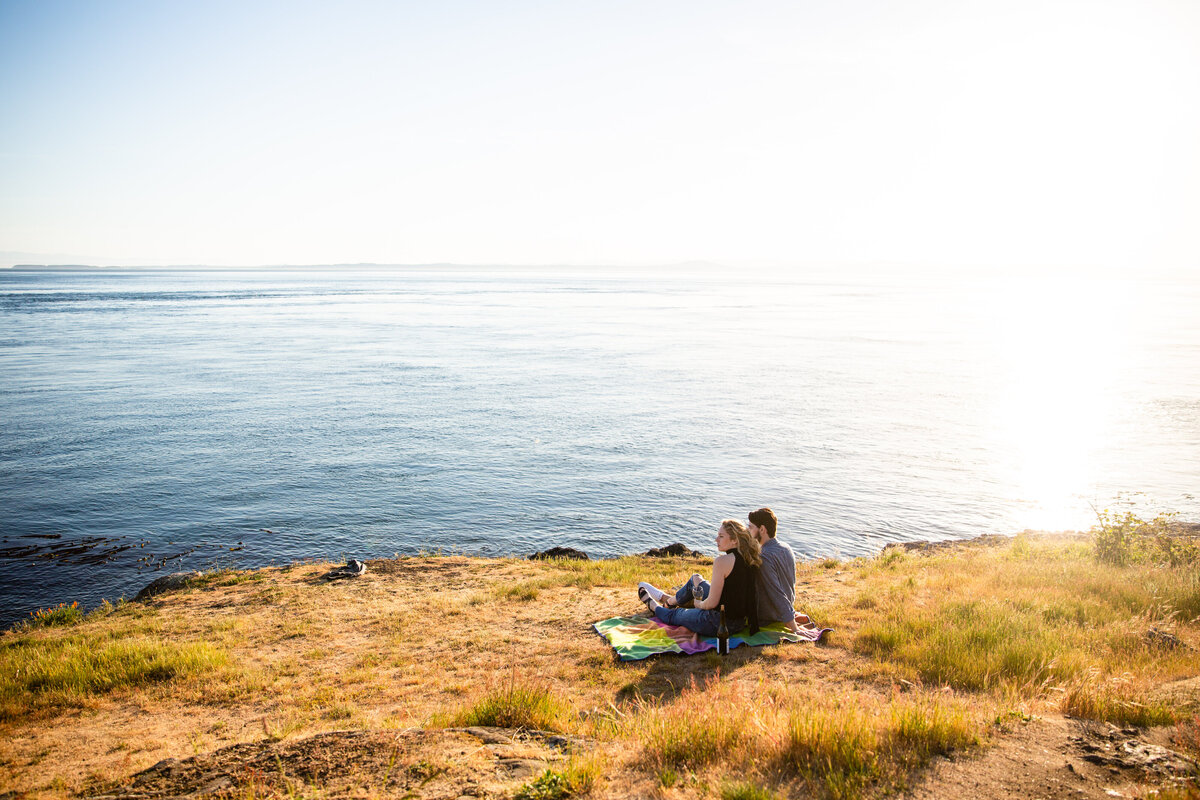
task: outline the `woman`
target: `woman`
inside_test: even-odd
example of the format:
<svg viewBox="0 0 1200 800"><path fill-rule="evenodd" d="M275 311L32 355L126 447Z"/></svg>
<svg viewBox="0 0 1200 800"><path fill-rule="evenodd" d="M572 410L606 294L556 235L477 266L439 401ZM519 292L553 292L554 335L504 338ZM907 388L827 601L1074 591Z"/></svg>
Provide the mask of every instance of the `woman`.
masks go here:
<svg viewBox="0 0 1200 800"><path fill-rule="evenodd" d="M694 574L690 580L677 590L673 598L647 583L639 584L638 596L656 618L669 625L685 627L703 636L716 636L720 620L719 606L725 605L727 630L732 634L748 627L751 635L758 631L756 584L757 572L761 562L760 546L742 523L732 519L723 521L717 533L716 544L721 553L714 561L711 583L701 580L700 574ZM681 608L690 602L693 608Z"/></svg>

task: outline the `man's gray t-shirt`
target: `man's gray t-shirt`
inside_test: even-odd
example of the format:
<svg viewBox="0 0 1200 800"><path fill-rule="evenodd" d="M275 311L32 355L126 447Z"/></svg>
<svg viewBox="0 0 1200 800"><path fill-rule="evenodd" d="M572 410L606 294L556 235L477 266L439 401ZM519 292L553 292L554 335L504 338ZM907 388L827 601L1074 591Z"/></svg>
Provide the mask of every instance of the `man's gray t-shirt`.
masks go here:
<svg viewBox="0 0 1200 800"><path fill-rule="evenodd" d="M791 621L794 616L795 584L795 558L790 546L770 537L761 550L762 560L757 587L759 623Z"/></svg>

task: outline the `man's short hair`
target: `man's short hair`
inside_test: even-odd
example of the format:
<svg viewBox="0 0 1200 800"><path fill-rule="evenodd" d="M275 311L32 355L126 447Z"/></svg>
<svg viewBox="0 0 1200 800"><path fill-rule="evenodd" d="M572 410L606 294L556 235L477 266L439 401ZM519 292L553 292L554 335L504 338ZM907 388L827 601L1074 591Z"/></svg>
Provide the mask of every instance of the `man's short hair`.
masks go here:
<svg viewBox="0 0 1200 800"><path fill-rule="evenodd" d="M766 528L770 538L775 538L777 529L777 518L774 512L769 508L764 507L750 513L748 516L749 521L755 525Z"/></svg>

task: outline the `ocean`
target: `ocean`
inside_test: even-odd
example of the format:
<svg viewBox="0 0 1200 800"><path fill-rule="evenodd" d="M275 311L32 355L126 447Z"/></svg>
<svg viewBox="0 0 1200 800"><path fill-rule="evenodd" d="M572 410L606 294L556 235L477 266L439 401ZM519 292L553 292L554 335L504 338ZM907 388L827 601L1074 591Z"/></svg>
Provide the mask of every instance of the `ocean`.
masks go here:
<svg viewBox="0 0 1200 800"><path fill-rule="evenodd" d="M770 505L780 518L780 536L805 557L873 554L888 542L1090 527L1096 509L1119 508L1200 521L1200 280L986 275L964 272L659 270L483 267L333 268L329 269L0 271L0 622L8 624L43 606L128 597L165 572L438 552L500 556L570 545L602 558L678 542L710 553L719 521Z"/></svg>

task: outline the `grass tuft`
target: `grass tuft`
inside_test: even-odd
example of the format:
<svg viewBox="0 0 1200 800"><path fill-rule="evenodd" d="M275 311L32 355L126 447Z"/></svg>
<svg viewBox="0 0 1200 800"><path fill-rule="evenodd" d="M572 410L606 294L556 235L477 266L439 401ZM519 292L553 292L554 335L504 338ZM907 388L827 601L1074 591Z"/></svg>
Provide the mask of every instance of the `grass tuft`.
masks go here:
<svg viewBox="0 0 1200 800"><path fill-rule="evenodd" d="M872 710L809 705L795 710L788 723L787 740L782 753L783 765L835 798L859 797L869 785L878 782L898 783L906 772L922 765L934 756L978 745L977 724L963 711L931 701L903 701Z"/></svg>
<svg viewBox="0 0 1200 800"><path fill-rule="evenodd" d="M504 599L515 600L519 602L529 602L537 599L540 593L540 587L531 582L523 582L519 583L502 585L495 590L495 596L499 599Z"/></svg>
<svg viewBox="0 0 1200 800"><path fill-rule="evenodd" d="M878 733L861 710L812 707L798 711L790 719L787 730L787 741L782 755L784 764L811 783L822 785L831 796L838 798L857 796L866 785L880 774L877 753L879 742Z"/></svg>
<svg viewBox="0 0 1200 800"><path fill-rule="evenodd" d="M560 800L571 795L566 778L560 773L547 769L537 778L521 787L514 796L514 800Z"/></svg>
<svg viewBox="0 0 1200 800"><path fill-rule="evenodd" d="M548 769L532 781L522 786L514 796L514 800L561 800L565 798L587 795L594 789L602 770L600 763L595 757L583 760L575 759L570 760L561 771Z"/></svg>
<svg viewBox="0 0 1200 800"><path fill-rule="evenodd" d="M1176 723L1176 715L1169 707L1157 702L1140 702L1134 698L1141 696L1128 678L1103 681L1094 670L1068 687L1063 697L1061 708L1062 712L1072 716L1116 724L1143 727Z"/></svg>
<svg viewBox="0 0 1200 800"><path fill-rule="evenodd" d="M684 691L675 703L666 706L639 699L639 709L635 717L637 730L642 742L645 758L658 770L679 768L694 769L722 760L746 735L746 723L744 715L732 715L722 703L707 702L703 696L703 690L693 686Z"/></svg>
<svg viewBox="0 0 1200 800"><path fill-rule="evenodd" d="M77 601L68 605L64 603L57 606L30 612L30 619L21 622L14 626L15 630L19 632L41 628L67 626L76 624L84 619L84 614Z"/></svg>
<svg viewBox="0 0 1200 800"><path fill-rule="evenodd" d="M721 800L776 800L777 794L750 782L730 782L722 785L720 791Z"/></svg>
<svg viewBox="0 0 1200 800"><path fill-rule="evenodd" d="M504 687L488 693L470 707L460 712L453 718L455 724L463 726L484 726L546 730L561 730L571 713L570 705L542 685L510 683Z"/></svg>

